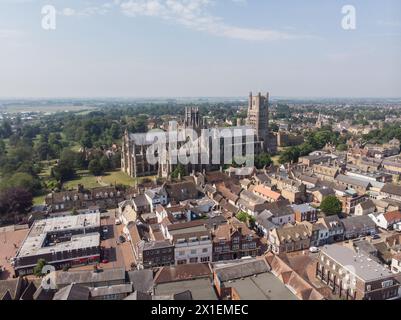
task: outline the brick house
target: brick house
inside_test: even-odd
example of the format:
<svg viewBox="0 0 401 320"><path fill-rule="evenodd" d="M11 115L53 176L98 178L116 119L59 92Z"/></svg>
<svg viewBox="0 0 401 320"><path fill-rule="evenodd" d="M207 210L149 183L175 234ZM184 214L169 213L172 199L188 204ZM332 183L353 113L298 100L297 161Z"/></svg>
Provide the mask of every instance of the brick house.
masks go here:
<svg viewBox="0 0 401 320"><path fill-rule="evenodd" d="M317 221L317 209L316 209L308 204L303 204L299 205L292 205L292 210L294 211L295 215L295 219L297 222L301 222L306 221L313 222Z"/></svg>
<svg viewBox="0 0 401 320"><path fill-rule="evenodd" d="M49 207L49 211L52 212L69 211L74 209L86 209L90 207L97 206L101 209L117 208L119 203L124 200L125 195L123 190L121 190L113 186L111 187L102 187L90 189L85 189L81 184L76 191L53 192L46 196L45 200L45 204Z"/></svg>
<svg viewBox="0 0 401 320"><path fill-rule="evenodd" d="M228 224L219 225L212 231L213 237L213 261L230 260L240 259L247 256L252 256L254 257L258 255L260 248L260 239L253 231L248 228L246 224L241 222L235 218L234 218L227 223Z"/></svg>

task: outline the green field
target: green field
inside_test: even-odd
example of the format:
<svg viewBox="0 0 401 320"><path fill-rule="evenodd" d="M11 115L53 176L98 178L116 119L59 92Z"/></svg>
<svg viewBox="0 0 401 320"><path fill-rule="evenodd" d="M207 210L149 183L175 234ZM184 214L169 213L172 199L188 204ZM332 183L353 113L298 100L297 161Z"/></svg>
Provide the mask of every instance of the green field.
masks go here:
<svg viewBox="0 0 401 320"><path fill-rule="evenodd" d="M71 189L77 189L79 184L83 185L86 188L92 188L117 184L120 184L128 186L133 186L135 179L120 171L115 171L106 173L100 177L100 180L96 177L92 175L86 170L77 171L78 178L74 179L63 184L63 188L68 190Z"/></svg>
<svg viewBox="0 0 401 320"><path fill-rule="evenodd" d="M86 188L93 188L98 187L100 186L97 181L96 177L92 175L86 170L80 170L78 171L77 172L77 177L74 179L70 181L65 182L63 185L64 189L77 189L79 184L83 185Z"/></svg>
<svg viewBox="0 0 401 320"><path fill-rule="evenodd" d="M102 177L102 181L110 185L119 184L130 186L134 186L135 179L131 177L125 173L121 171L115 171L107 173Z"/></svg>

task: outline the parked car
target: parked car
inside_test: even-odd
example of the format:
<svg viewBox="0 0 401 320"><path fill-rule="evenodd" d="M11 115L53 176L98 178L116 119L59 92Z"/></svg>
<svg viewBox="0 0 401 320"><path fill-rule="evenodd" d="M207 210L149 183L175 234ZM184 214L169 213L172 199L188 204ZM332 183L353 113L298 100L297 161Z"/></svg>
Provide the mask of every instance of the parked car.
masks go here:
<svg viewBox="0 0 401 320"><path fill-rule="evenodd" d="M107 234L108 232L108 227L103 227L103 229L102 229L104 234Z"/></svg>
<svg viewBox="0 0 401 320"><path fill-rule="evenodd" d="M117 226L122 224L121 220L120 219L116 219L115 221L115 225L117 225Z"/></svg>
<svg viewBox="0 0 401 320"><path fill-rule="evenodd" d="M118 239L119 244L120 243L122 243L126 242L126 238L122 235L120 235Z"/></svg>
<svg viewBox="0 0 401 320"><path fill-rule="evenodd" d="M374 240L381 239L380 235L376 234L372 236L373 241Z"/></svg>
<svg viewBox="0 0 401 320"><path fill-rule="evenodd" d="M315 247L310 247L309 250L311 253L317 253L321 250L319 248Z"/></svg>

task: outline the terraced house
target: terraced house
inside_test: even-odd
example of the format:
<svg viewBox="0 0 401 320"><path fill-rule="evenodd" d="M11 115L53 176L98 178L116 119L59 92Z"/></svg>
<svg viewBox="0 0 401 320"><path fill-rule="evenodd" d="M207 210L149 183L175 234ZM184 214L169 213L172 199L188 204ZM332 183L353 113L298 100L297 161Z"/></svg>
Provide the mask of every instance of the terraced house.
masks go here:
<svg viewBox="0 0 401 320"><path fill-rule="evenodd" d="M213 230L213 261L230 260L240 259L244 257L250 256L254 257L258 255L260 247L259 237L243 223L234 218L226 224L220 225Z"/></svg>
<svg viewBox="0 0 401 320"><path fill-rule="evenodd" d="M307 227L303 224L293 225L288 225L280 228L276 228L270 231L269 234L268 241L272 251L276 254L286 253L291 252L309 249L310 245L310 232Z"/></svg>

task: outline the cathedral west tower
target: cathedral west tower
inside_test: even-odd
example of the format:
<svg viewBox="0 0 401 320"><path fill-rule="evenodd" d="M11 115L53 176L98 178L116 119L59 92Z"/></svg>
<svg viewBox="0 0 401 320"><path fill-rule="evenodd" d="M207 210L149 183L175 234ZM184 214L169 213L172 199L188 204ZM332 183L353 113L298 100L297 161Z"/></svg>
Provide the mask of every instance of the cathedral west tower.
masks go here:
<svg viewBox="0 0 401 320"><path fill-rule="evenodd" d="M269 93L264 96L260 93L254 97L251 92L249 95L247 125L252 127L256 131L256 135L258 140L263 142L263 151L269 151Z"/></svg>

